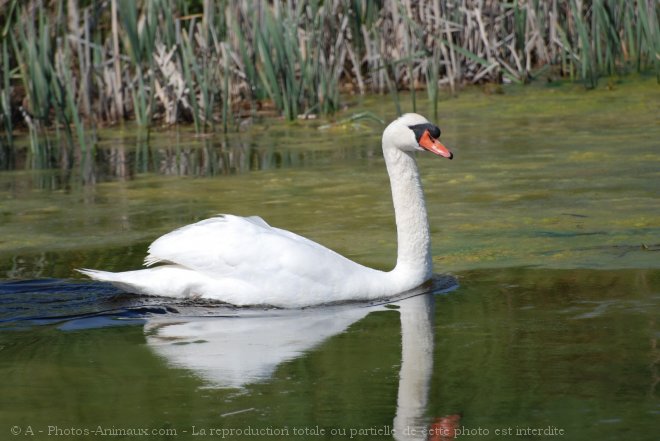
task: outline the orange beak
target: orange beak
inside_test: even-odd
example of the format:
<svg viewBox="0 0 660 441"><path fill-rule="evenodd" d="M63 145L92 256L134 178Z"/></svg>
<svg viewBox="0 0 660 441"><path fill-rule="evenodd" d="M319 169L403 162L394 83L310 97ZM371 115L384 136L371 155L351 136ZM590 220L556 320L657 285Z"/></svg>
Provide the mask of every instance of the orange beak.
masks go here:
<svg viewBox="0 0 660 441"><path fill-rule="evenodd" d="M437 155L447 158L451 160L453 156L452 152L436 139L431 136L428 130L425 130L420 138L419 145L426 150L431 152Z"/></svg>

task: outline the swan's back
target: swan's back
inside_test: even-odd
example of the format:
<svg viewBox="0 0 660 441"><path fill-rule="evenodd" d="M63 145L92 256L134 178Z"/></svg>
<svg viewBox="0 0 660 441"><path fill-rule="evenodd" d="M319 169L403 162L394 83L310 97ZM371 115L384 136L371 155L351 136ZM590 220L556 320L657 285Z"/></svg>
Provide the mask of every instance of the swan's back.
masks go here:
<svg viewBox="0 0 660 441"><path fill-rule="evenodd" d="M200 297L215 299L238 305L259 304L290 307L350 300L355 300L355 289L359 287L362 294L366 300L374 289L382 289L384 273L358 264L319 244L291 232L270 226L262 218L222 215L180 228L164 235L152 243L145 261L146 265L163 264L147 270L118 273L140 277L132 286L129 280L107 280L128 289L147 294L154 294L141 286L145 279L145 271L153 271L153 276L161 280L186 278L189 282L182 294L174 295L181 290L174 279L169 282L170 290L160 290L161 295ZM98 279L101 273L89 274Z"/></svg>
<svg viewBox="0 0 660 441"><path fill-rule="evenodd" d="M303 270L307 277L320 277L323 273L322 264L340 265L352 262L331 250L299 235L280 229L272 227L259 217L242 217L230 215L222 215L179 228L160 237L151 244L145 262L146 266L161 262L177 264L214 277L230 276L237 272L249 271L274 272L294 267ZM309 259L322 259L316 261Z"/></svg>

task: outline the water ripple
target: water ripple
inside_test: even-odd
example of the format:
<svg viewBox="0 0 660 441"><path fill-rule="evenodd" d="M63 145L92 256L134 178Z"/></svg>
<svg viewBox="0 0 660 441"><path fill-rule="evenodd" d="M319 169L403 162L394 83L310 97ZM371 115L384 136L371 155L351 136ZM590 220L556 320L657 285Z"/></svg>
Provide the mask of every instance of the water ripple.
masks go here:
<svg viewBox="0 0 660 441"><path fill-rule="evenodd" d="M15 329L23 329L35 326L54 325L63 330L75 330L113 326L142 325L150 316L170 314L179 317L208 317L268 314L277 308L266 306L238 308L221 302L202 299L177 299L131 294L126 293L107 283L61 279L35 279L15 281L0 281L0 330ZM342 307L368 307L386 304L414 296L430 293L438 294L451 291L458 286L456 279L448 275L435 275L432 279L419 287L390 298L378 299L366 302L361 301L321 305L317 308Z"/></svg>

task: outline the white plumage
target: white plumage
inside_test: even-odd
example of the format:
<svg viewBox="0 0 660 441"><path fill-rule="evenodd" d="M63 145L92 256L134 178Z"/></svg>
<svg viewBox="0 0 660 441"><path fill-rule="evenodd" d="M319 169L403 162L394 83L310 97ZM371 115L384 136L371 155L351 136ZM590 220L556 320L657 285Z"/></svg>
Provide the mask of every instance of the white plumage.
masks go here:
<svg viewBox="0 0 660 441"><path fill-rule="evenodd" d="M145 262L147 266L160 265L145 269L115 273L85 269L79 271L97 280L107 281L127 291L150 295L174 297L199 297L218 300L236 305L268 305L282 307L300 307L355 300L367 300L392 296L416 287L430 278L432 273L429 230L421 183L412 152L423 149L451 158L451 154L435 139L421 141L420 127L434 127L418 114L406 114L386 127L383 137L383 150L391 181L398 235L398 258L396 268L389 272L372 269L356 263L317 243L291 232L270 226L262 218L222 215L186 226L164 235L151 244Z"/></svg>

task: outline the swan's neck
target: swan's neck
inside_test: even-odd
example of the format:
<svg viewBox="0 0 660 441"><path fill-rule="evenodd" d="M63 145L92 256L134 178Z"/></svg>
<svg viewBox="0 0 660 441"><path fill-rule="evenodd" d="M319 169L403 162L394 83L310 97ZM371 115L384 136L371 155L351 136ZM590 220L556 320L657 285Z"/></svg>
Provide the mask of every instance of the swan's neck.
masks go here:
<svg viewBox="0 0 660 441"><path fill-rule="evenodd" d="M408 280L418 280L420 284L432 276L432 264L430 234L423 190L416 162L412 154L395 148L388 148L384 145L384 155L391 184L392 194L397 230L398 247L397 262L394 273Z"/></svg>

